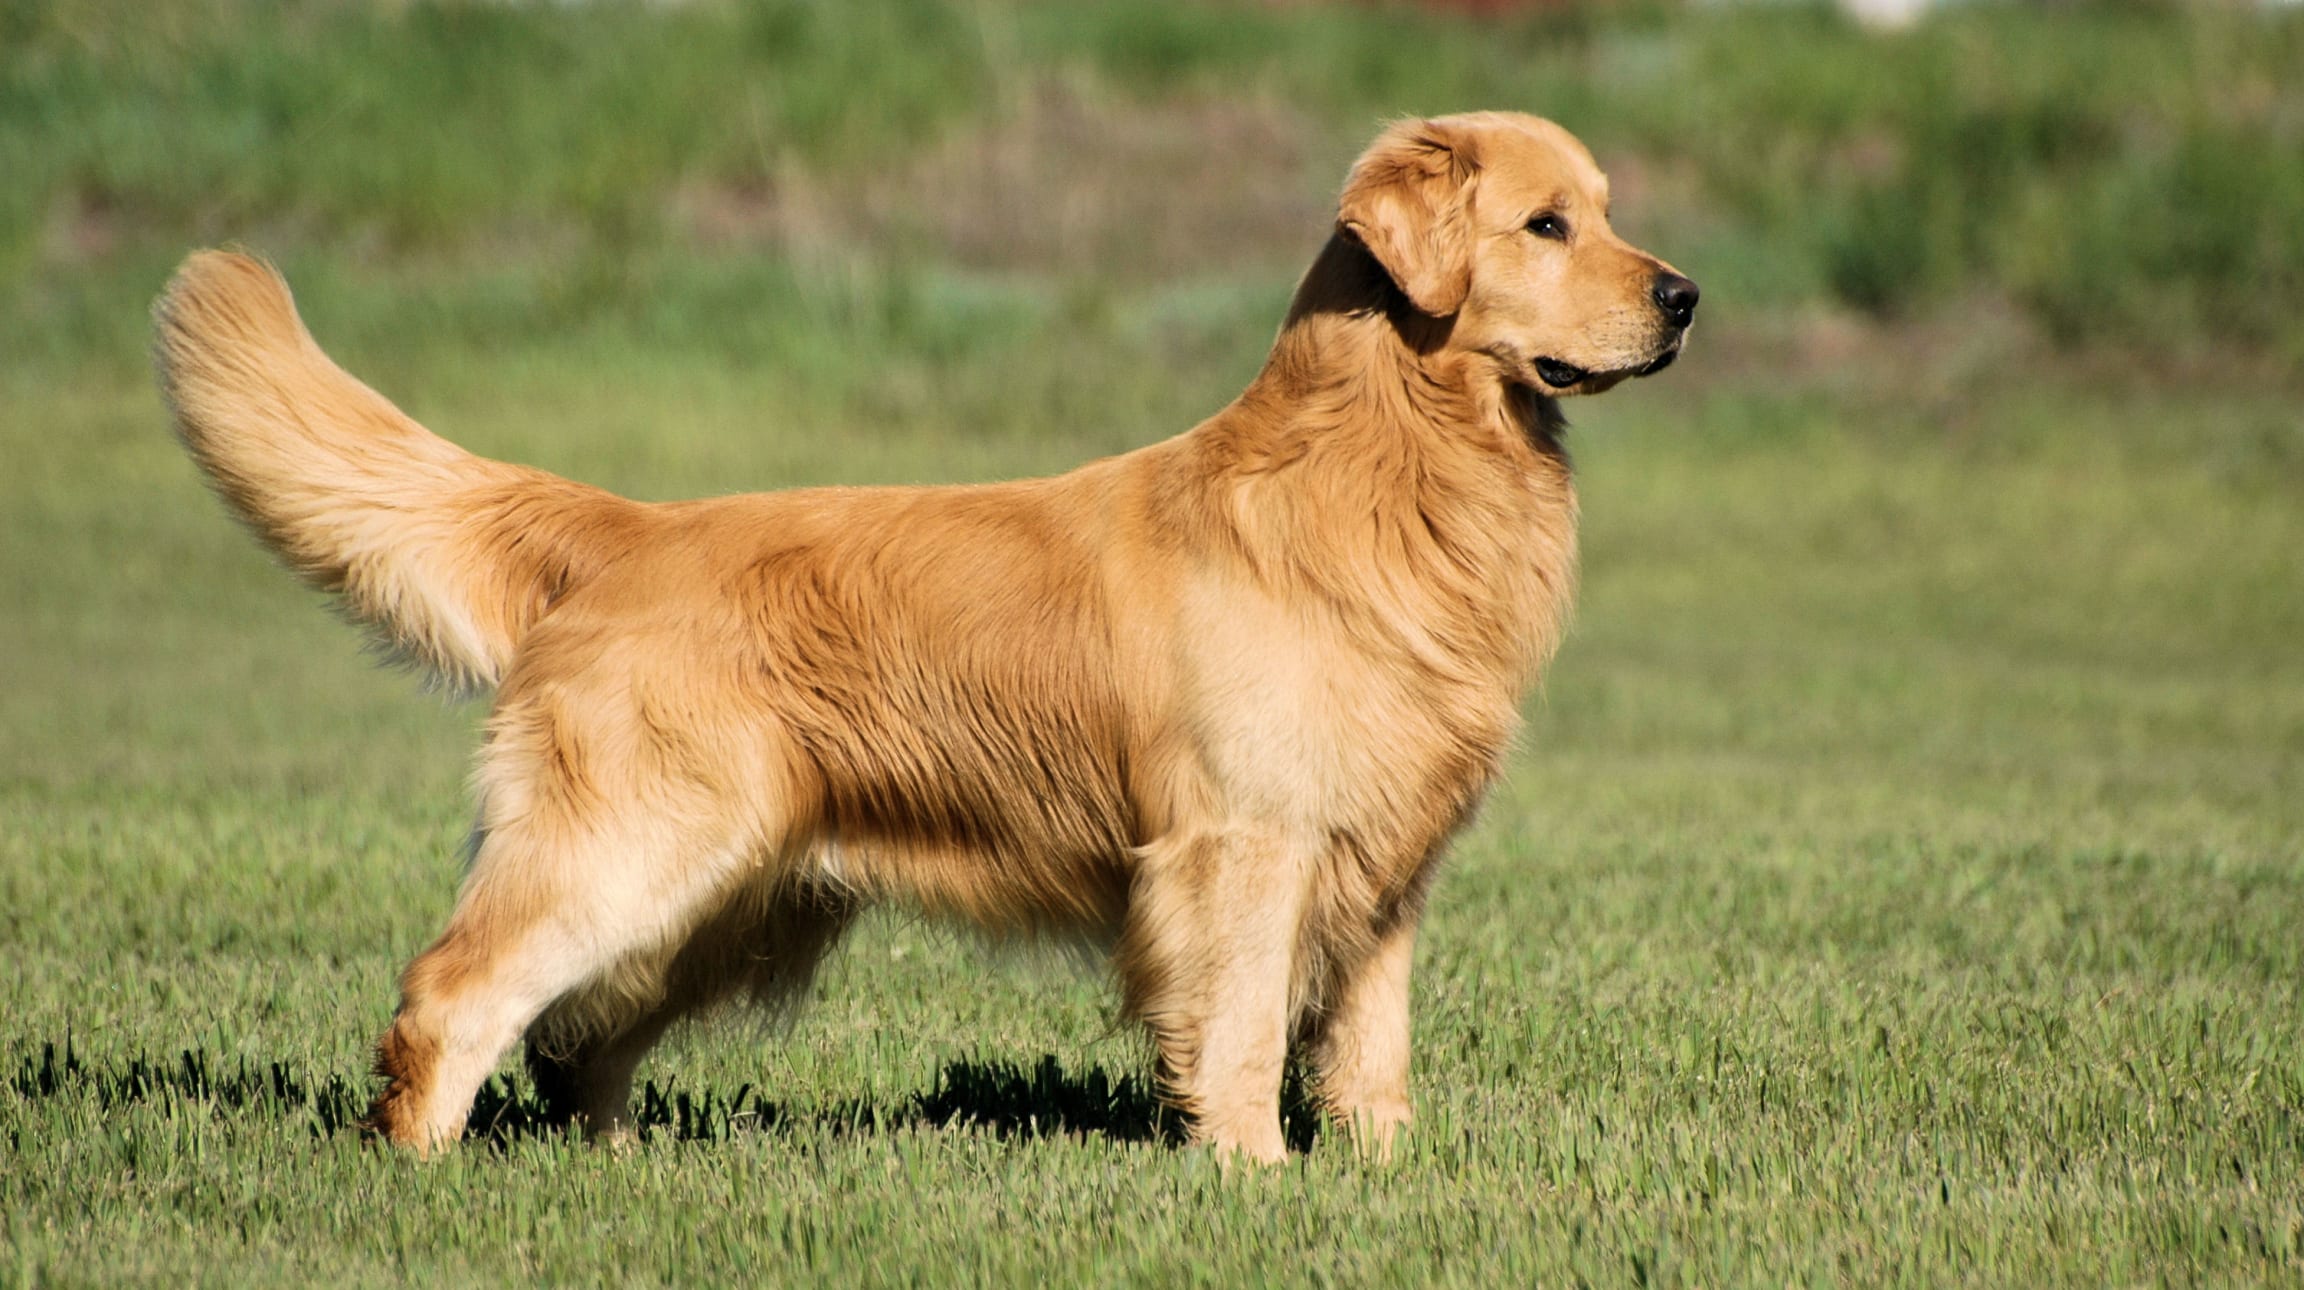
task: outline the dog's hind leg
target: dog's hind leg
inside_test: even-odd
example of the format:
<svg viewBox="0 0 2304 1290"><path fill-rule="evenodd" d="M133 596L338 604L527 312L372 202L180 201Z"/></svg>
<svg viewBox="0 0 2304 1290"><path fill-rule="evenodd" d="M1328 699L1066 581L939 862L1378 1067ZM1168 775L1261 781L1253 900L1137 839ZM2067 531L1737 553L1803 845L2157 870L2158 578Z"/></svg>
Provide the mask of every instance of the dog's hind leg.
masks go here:
<svg viewBox="0 0 2304 1290"><path fill-rule="evenodd" d="M639 1064L686 1008L666 1003L613 1033L564 1043L547 1033L531 1032L525 1046L525 1066L533 1082L547 1122L579 1130L593 1140L613 1145L630 1141L636 1130L630 1114L631 1090Z"/></svg>
<svg viewBox="0 0 2304 1290"><path fill-rule="evenodd" d="M1195 1140L1264 1162L1282 1162L1287 1152L1279 1121L1279 1096L1287 1057L1296 953L1306 903L1311 851L1275 834L1243 829L1207 833L1147 847L1138 871L1117 959L1129 1010L1149 1025L1159 1049L1163 1084L1170 1098L1193 1119Z"/></svg>
<svg viewBox="0 0 2304 1290"><path fill-rule="evenodd" d="M646 1019L679 996L666 972L698 933L738 900L770 883L782 827L772 804L790 799L773 791L739 794L727 777L706 778L694 765L724 771L755 787L773 783L756 745L728 744L719 757L675 758L640 704L644 691L613 675L614 686L509 689L498 704L479 778L483 807L474 857L447 929L403 974L401 1006L378 1047L378 1071L387 1081L369 1116L369 1127L398 1144L428 1152L460 1136L474 1092L506 1052L548 1008L564 1034L609 1036L585 1099L603 1107L662 1028Z"/></svg>
<svg viewBox="0 0 2304 1290"><path fill-rule="evenodd" d="M646 999L660 989L661 967L729 885L734 864L706 847L646 849L631 835L614 839L541 838L526 821L487 834L445 933L404 972L400 1008L378 1048L378 1069L387 1082L370 1113L368 1125L395 1143L428 1152L460 1137L473 1095L504 1054L546 1008L573 992L604 989ZM656 1035L628 1029L629 1044L604 1049L604 1060L630 1067Z"/></svg>
<svg viewBox="0 0 2304 1290"><path fill-rule="evenodd" d="M748 940L742 943L742 962L727 977L744 985L757 1005L778 1011L796 1008L810 987L825 956L831 952L865 906L863 901L843 892L825 887L805 886L781 892L764 910L752 917Z"/></svg>
<svg viewBox="0 0 2304 1290"><path fill-rule="evenodd" d="M636 1130L630 1115L631 1093L640 1061L677 1019L713 1005L732 990L747 990L758 1004L778 1009L796 1006L822 960L852 921L858 905L838 893L810 888L785 889L760 900L739 900L694 934L665 971L665 1001L615 1029L563 1041L549 1016L528 1034L525 1062L549 1121L580 1129L595 1140L613 1144L628 1140Z"/></svg>
<svg viewBox="0 0 2304 1290"><path fill-rule="evenodd" d="M1317 1075L1319 1098L1330 1116L1344 1126L1359 1149L1389 1159L1395 1137L1410 1119L1408 1076L1410 1045L1409 985L1416 921L1411 915L1382 932L1373 952L1337 973L1326 1011L1315 1021L1309 1049Z"/></svg>

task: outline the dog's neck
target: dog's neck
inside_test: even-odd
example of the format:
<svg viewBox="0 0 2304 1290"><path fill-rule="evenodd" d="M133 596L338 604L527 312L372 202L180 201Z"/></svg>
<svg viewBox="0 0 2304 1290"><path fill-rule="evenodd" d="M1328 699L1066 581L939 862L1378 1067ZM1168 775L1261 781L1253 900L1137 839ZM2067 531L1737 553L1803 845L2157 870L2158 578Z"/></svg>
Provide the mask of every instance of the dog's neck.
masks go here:
<svg viewBox="0 0 2304 1290"><path fill-rule="evenodd" d="M1566 469L1562 437L1567 425L1555 399L1508 378L1496 359L1448 345L1456 319L1431 317L1416 310L1359 241L1339 230L1332 235L1299 285L1267 363L1241 401L1245 406L1277 415L1265 428L1284 436L1292 430L1323 431L1334 416L1347 415L1354 423L1430 439L1433 428L1496 433L1515 449L1523 444ZM1433 443L1434 448L1467 446Z"/></svg>
<svg viewBox="0 0 2304 1290"><path fill-rule="evenodd" d="M1303 281L1264 369L1237 401L1190 435L1208 479L1231 481L1219 490L1240 550L1266 575L1291 577L1346 598L1371 597L1365 607L1386 624L1422 623L1432 630L1424 661L1442 673L1500 663L1517 685L1555 644L1574 578L1576 505L1554 401L1506 379L1494 359L1448 345L1452 320L1427 317L1408 306L1382 269L1356 242L1340 233L1332 238ZM1410 576L1378 592L1343 573L1391 565Z"/></svg>

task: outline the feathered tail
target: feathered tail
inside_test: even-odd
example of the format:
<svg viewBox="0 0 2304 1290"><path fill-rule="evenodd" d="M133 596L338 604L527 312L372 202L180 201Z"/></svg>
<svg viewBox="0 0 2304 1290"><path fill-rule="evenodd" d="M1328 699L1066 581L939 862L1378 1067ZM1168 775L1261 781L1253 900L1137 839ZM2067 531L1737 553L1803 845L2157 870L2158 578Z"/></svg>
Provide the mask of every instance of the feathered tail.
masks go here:
<svg viewBox="0 0 2304 1290"><path fill-rule="evenodd" d="M473 689L498 683L524 634L553 604L627 549L646 522L642 505L541 471L477 457L432 434L331 361L304 329L284 281L268 265L243 254L204 250L185 260L154 307L156 367L179 437L226 504L309 583L340 596L349 612L401 652L452 685Z"/></svg>

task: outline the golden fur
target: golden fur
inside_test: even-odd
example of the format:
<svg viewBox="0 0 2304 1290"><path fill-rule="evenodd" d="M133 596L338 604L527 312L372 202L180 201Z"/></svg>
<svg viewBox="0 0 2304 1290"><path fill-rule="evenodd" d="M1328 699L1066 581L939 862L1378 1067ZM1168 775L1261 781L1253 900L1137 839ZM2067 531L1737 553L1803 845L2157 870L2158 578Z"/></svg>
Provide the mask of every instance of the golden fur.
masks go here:
<svg viewBox="0 0 2304 1290"><path fill-rule="evenodd" d="M541 1084L561 1112L603 1134L625 1132L633 1068L669 1022L737 991L789 1000L858 910L895 897L996 930L1086 933L1110 945L1126 1008L1153 1032L1166 1088L1208 1143L1266 1160L1284 1155L1276 1100L1291 1040L1305 1046L1329 1110L1379 1147L1409 1118L1407 984L1413 937L1434 861L1496 774L1524 693L1558 637L1574 578L1576 506L1552 393L1595 391L1670 360L1689 318L1661 304L1669 270L1608 231L1605 179L1570 135L1533 117L1481 114L1396 125L1352 169L1332 236L1300 286L1267 365L1241 398L1185 435L1049 479L960 487L807 490L652 505L467 453L432 435L329 361L303 328L282 280L247 256L204 251L187 260L155 308L157 363L180 437L227 504L296 569L405 654L453 683L498 690L479 766L474 854L448 929L406 970L370 1123L390 1140L427 1151L459 1137L474 1089L524 1034Z"/></svg>

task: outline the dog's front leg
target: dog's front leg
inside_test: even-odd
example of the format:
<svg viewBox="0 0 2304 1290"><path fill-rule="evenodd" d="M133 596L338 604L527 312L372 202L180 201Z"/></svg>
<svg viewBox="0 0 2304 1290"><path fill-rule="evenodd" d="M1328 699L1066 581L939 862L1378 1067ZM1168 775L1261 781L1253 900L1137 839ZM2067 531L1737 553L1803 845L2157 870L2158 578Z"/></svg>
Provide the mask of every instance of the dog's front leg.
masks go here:
<svg viewBox="0 0 2304 1290"><path fill-rule="evenodd" d="M1389 1159L1395 1140L1411 1118L1408 1083L1410 1041L1409 984L1417 920L1405 916L1382 934L1374 951L1337 975L1330 1008L1317 1020L1310 1047L1321 1100L1329 1115L1347 1129L1357 1147L1382 1159Z"/></svg>
<svg viewBox="0 0 2304 1290"><path fill-rule="evenodd" d="M1286 1061L1292 976L1305 906L1311 851L1274 832L1230 828L1161 842L1147 849L1133 889L1119 963L1131 1010L1150 1026L1158 1046L1166 1094L1192 1118L1194 1138L1223 1153L1275 1164L1288 1155L1279 1121L1279 1094Z"/></svg>

